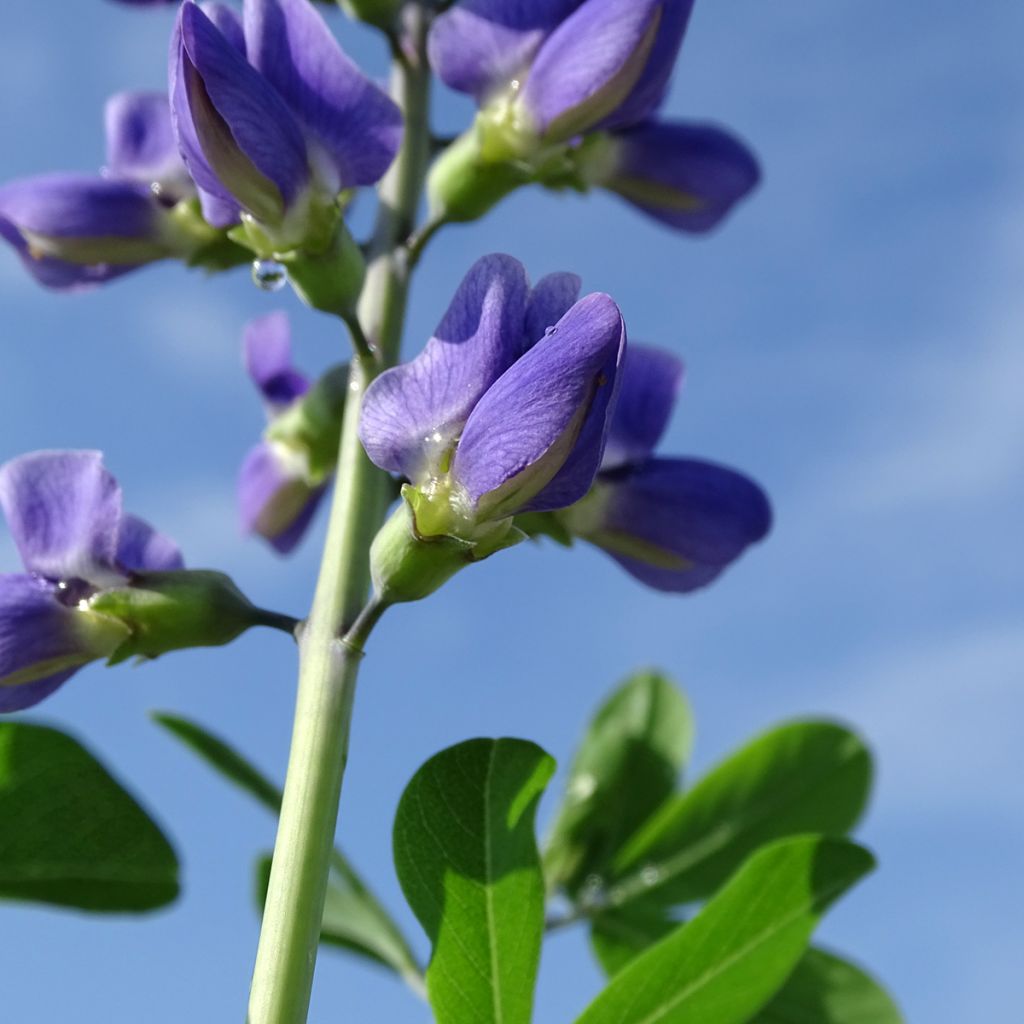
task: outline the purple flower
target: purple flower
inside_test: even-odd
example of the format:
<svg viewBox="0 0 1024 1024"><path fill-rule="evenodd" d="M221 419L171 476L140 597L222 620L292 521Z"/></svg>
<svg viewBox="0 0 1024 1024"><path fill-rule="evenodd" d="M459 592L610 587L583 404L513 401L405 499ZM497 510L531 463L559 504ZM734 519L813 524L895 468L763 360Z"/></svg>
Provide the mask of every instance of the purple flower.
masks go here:
<svg viewBox="0 0 1024 1024"><path fill-rule="evenodd" d="M359 433L372 462L411 481L417 531L423 536L447 535L471 542L492 524L525 510L548 510L572 504L588 491L601 460L625 342L625 330L617 305L606 295L594 293L576 302L580 281L571 275L554 275L541 281L531 293L523 266L509 256L492 255L477 262L461 284L443 320L422 353L412 362L385 372L367 389Z"/></svg>
<svg viewBox="0 0 1024 1024"><path fill-rule="evenodd" d="M771 527L771 510L764 492L748 478L728 468L701 460L657 457L652 454L667 425L682 377L682 364L669 352L633 345L624 366L621 388L600 473L586 498L557 517L570 534L579 536L602 548L634 576L656 589L684 593L709 584L751 544L761 540Z"/></svg>
<svg viewBox="0 0 1024 1024"><path fill-rule="evenodd" d="M345 387L338 388L339 369L331 372L314 385L292 365L290 328L286 314L277 311L249 323L244 338L245 366L263 398L269 426L263 439L250 450L241 467L238 484L239 513L244 530L264 537L279 553L287 553L294 549L306 531L328 487L337 451Z"/></svg>
<svg viewBox="0 0 1024 1024"><path fill-rule="evenodd" d="M185 163L204 198L204 210L211 222L222 226L232 222L243 209L271 235L275 248L286 249L302 244L342 190L378 181L390 164L401 142L402 120L398 107L351 62L308 0L245 0L242 21L228 8L218 4L200 6L188 0L181 6L171 47L170 80L173 125Z"/></svg>
<svg viewBox="0 0 1024 1024"><path fill-rule="evenodd" d="M706 231L758 182L757 164L748 149L728 134L707 126L652 121L664 98L692 10L693 0L518 0L460 0L434 22L429 41L430 60L442 79L453 88L473 94L481 107L471 138L437 165L430 185L437 214L467 220L479 215L482 194L490 204L530 177L552 187L608 187L664 223L689 231ZM504 163L517 167L518 175L494 170Z"/></svg>
<svg viewBox="0 0 1024 1024"><path fill-rule="evenodd" d="M182 568L182 558L175 544L144 522L123 512L120 487L102 464L101 453L85 451L49 451L25 455L0 466L0 503L26 572L0 575L0 711L7 712L29 707L55 691L85 663L113 655L130 636L130 629L120 620L92 609L92 598L110 588L125 587L135 573L168 571Z"/></svg>
<svg viewBox="0 0 1024 1024"><path fill-rule="evenodd" d="M78 289L111 280L153 261L173 257L190 260L213 239L208 228L175 214L175 205L195 195L173 139L167 96L153 93L121 93L109 99L105 112L107 164L103 175L52 174L22 179L0 186L0 235L13 246L31 274L42 284L57 289Z"/></svg>

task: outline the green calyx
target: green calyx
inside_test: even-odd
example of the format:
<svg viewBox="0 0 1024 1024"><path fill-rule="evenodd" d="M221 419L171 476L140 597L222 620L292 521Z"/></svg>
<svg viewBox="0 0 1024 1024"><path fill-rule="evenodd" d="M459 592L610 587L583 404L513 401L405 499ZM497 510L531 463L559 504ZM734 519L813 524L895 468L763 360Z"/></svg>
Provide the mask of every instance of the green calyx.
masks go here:
<svg viewBox="0 0 1024 1024"><path fill-rule="evenodd" d="M432 498L416 488L403 486L401 502L378 533L371 549L371 569L376 596L384 605L419 600L434 592L461 569L526 539L526 535L514 526L511 518L475 525L468 518L457 512L446 517L442 512L443 500L438 496ZM435 531L444 526L459 530L463 535Z"/></svg>
<svg viewBox="0 0 1024 1024"><path fill-rule="evenodd" d="M153 658L173 650L226 645L250 627L266 622L266 615L250 603L229 577L221 573L202 570L181 570L177 571L142 574L132 580L132 585L99 592L89 602L89 609L117 622L128 633L110 655L109 664L117 664L131 657Z"/></svg>
<svg viewBox="0 0 1024 1024"><path fill-rule="evenodd" d="M341 428L348 391L348 365L339 365L328 370L312 387L271 422L265 433L265 438L273 444L283 447L302 464L302 477L311 486L319 486L333 472L339 449Z"/></svg>

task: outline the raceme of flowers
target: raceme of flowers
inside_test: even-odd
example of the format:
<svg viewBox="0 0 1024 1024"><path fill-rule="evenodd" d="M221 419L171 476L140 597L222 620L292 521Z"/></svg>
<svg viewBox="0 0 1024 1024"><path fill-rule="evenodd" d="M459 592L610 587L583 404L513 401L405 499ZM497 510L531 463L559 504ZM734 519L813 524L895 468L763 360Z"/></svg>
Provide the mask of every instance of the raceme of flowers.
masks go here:
<svg viewBox="0 0 1024 1024"><path fill-rule="evenodd" d="M437 165L431 183L436 216L471 220L507 191L528 180L583 189L598 185L612 190L652 217L678 229L699 232L713 228L759 181L758 163L747 147L728 132L710 124L656 119L689 21L693 0L518 0L459 0L433 23L428 47L433 68L450 87L475 96L481 108L475 125Z"/></svg>

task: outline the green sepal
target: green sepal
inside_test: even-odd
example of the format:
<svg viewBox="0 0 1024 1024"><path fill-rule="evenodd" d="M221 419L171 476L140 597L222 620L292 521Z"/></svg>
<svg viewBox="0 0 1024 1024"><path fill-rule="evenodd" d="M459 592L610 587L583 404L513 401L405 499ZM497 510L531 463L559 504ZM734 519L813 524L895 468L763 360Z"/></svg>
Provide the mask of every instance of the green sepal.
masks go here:
<svg viewBox="0 0 1024 1024"><path fill-rule="evenodd" d="M249 628L264 621L265 617L241 592L229 577L221 573L204 570L182 570L178 571L141 574L133 579L131 586L101 591L88 602L92 609L119 621L131 632L111 656L108 663L114 665L132 657L153 658L173 650L222 645L229 643Z"/></svg>
<svg viewBox="0 0 1024 1024"><path fill-rule="evenodd" d="M455 140L439 157L432 166L428 179L427 188L432 219L456 222L468 222L480 218L510 193L533 180L533 170L529 165L517 160L489 160L482 152L480 132L474 127Z"/></svg>
<svg viewBox="0 0 1024 1024"><path fill-rule="evenodd" d="M312 486L319 486L333 471L337 460L343 416L348 392L348 366L343 364L331 368L323 374L303 396L294 402L271 422L265 433L266 440L280 444L304 454L306 462L306 480Z"/></svg>
<svg viewBox="0 0 1024 1024"><path fill-rule="evenodd" d="M570 549L573 545L574 539L572 534L553 512L532 512L515 516L514 521L516 527L522 531L532 540L537 540L543 537L548 537L560 545Z"/></svg>
<svg viewBox="0 0 1024 1024"><path fill-rule="evenodd" d="M424 533L420 527L418 509L425 504L424 495L415 488L407 485L402 488L400 504L378 532L370 552L371 571L376 595L385 604L401 603L419 600L434 592L461 569L527 539L526 534L514 526L511 518L482 524L467 537L459 537L444 533Z"/></svg>
<svg viewBox="0 0 1024 1024"><path fill-rule="evenodd" d="M401 5L400 0L338 0L339 5L346 14L353 18L381 28L390 28L394 23Z"/></svg>
<svg viewBox="0 0 1024 1024"><path fill-rule="evenodd" d="M355 308L365 280L366 266L362 251L339 216L328 247L321 251L306 246L287 252L275 253L275 258L288 268L289 279L296 294L308 306L319 311L344 317L351 315Z"/></svg>

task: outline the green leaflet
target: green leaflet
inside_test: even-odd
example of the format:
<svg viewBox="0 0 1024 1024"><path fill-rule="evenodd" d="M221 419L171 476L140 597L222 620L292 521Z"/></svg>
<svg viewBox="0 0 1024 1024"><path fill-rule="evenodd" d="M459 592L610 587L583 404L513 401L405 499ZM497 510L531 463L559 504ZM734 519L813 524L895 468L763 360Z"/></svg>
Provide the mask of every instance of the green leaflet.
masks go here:
<svg viewBox="0 0 1024 1024"><path fill-rule="evenodd" d="M398 806L394 829L394 856L399 879L408 902L433 943L433 955L426 975L429 1000L439 1024L529 1024L544 923L544 886L534 832L536 805L553 772L555 762L535 744L513 739L478 739L459 744L431 758L413 777Z"/></svg>
<svg viewBox="0 0 1024 1024"><path fill-rule="evenodd" d="M422 987L420 969L399 928L340 851L334 850L323 917L321 941L347 949L394 969L416 990ZM230 745L197 723L176 715L161 712L152 714L153 719L216 770L277 816L281 802L281 790ZM256 864L256 883L257 903L261 912L265 902L271 857L265 854Z"/></svg>
<svg viewBox="0 0 1024 1024"><path fill-rule="evenodd" d="M753 1024L903 1024L904 1018L893 1000L878 983L857 966L820 949L811 949L797 966L785 985L766 1007L754 1019Z"/></svg>
<svg viewBox="0 0 1024 1024"><path fill-rule="evenodd" d="M757 851L718 894L697 915L621 970L578 1020L577 1024L745 1024L780 988L802 955L818 920L828 906L873 867L873 858L866 850L847 841L804 836L776 842Z"/></svg>
<svg viewBox="0 0 1024 1024"><path fill-rule="evenodd" d="M602 876L625 842L673 792L680 772L691 754L694 730L692 711L686 698L665 676L649 670L629 677L602 705L591 722L577 752L566 783L566 791L544 855L549 887L562 885L575 896L590 876Z"/></svg>
<svg viewBox="0 0 1024 1024"><path fill-rule="evenodd" d="M55 729L19 722L0 722L0 897L45 903L97 912L147 911L172 903L179 894L179 867L176 854L161 830L136 801L77 740Z"/></svg>
<svg viewBox="0 0 1024 1024"><path fill-rule="evenodd" d="M689 791L670 800L632 838L615 862L611 902L620 905L643 894L668 905L700 900L714 892L752 851L783 836L809 833L837 836L847 833L860 818L870 792L872 769L870 754L859 738L841 726L823 721L805 721L783 725L759 737L715 768Z"/></svg>

